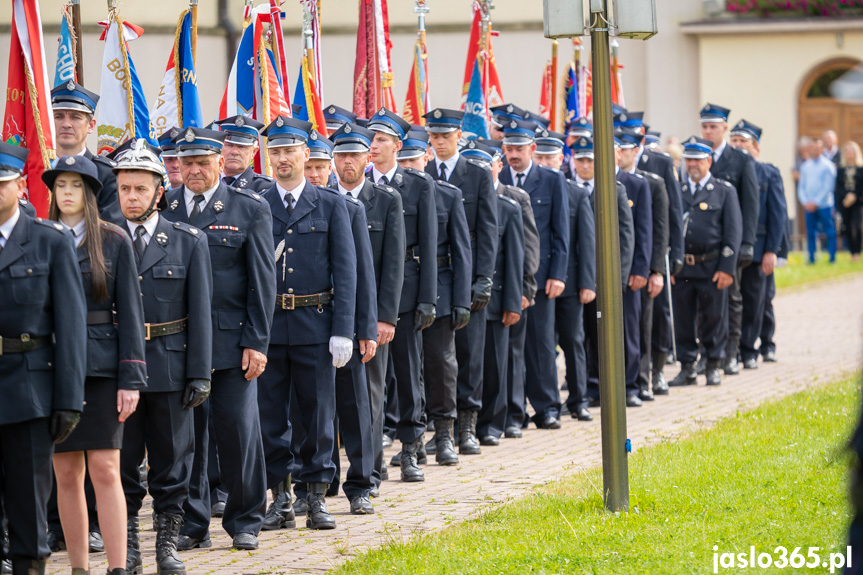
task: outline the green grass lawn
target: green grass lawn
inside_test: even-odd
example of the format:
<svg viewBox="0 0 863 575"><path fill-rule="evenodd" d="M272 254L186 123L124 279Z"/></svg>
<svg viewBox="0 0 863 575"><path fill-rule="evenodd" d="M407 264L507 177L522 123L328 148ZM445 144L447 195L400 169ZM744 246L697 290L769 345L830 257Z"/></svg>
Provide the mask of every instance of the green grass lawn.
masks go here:
<svg viewBox="0 0 863 575"><path fill-rule="evenodd" d="M597 488L602 488L601 470L597 469L538 488L511 503L491 508L474 519L401 544L393 543L360 556L334 570L334 574L422 573L545 574L581 573L666 575L713 572L714 544L721 552L748 553L750 544L759 552L773 553L776 546L801 547L804 557L809 546L821 547L821 553L845 551L845 533L850 517L846 494L849 456L843 449L859 412L859 376L812 389L720 421L714 428L696 432L684 440L670 441L640 450L630 456L630 513L611 514L605 511ZM825 573L828 569L748 569L758 573Z"/></svg>
<svg viewBox="0 0 863 575"><path fill-rule="evenodd" d="M797 286L821 280L832 279L849 274L863 272L863 262L852 262L848 251L837 252L836 261L833 265L828 262L828 255L823 252L816 253L816 263L812 265L808 264L808 256L801 252L790 252L789 261L785 267L776 269L775 274L775 280L777 289Z"/></svg>

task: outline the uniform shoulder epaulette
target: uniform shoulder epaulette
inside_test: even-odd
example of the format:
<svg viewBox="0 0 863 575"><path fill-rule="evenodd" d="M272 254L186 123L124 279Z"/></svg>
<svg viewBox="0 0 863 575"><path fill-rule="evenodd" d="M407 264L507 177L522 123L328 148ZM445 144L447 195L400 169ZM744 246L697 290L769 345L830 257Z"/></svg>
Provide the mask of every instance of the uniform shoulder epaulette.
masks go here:
<svg viewBox="0 0 863 575"><path fill-rule="evenodd" d="M488 169L487 165L481 161L474 158L466 158L468 164L471 165L475 166L482 169Z"/></svg>
<svg viewBox="0 0 863 575"><path fill-rule="evenodd" d="M632 175L639 179L644 179L644 176L640 175L642 174L635 173L630 174Z"/></svg>
<svg viewBox="0 0 863 575"><path fill-rule="evenodd" d="M405 173L421 177L428 180L432 180L431 176L425 172L417 170L413 168L405 168Z"/></svg>
<svg viewBox="0 0 863 575"><path fill-rule="evenodd" d="M235 192L239 194L253 199L259 202L263 201L262 195L255 191L250 189L244 188L235 188L231 187L230 189Z"/></svg>
<svg viewBox="0 0 863 575"><path fill-rule="evenodd" d="M519 205L516 201L509 197L501 194L499 194L498 197L499 199L507 202L515 206Z"/></svg>
<svg viewBox="0 0 863 575"><path fill-rule="evenodd" d="M101 220L100 225L102 229L113 232L120 235L124 237L128 237L125 231L119 226L110 222L102 221Z"/></svg>
<svg viewBox="0 0 863 575"><path fill-rule="evenodd" d="M381 184L373 183L372 185L376 190L385 192L391 194L398 194L397 190L391 186L385 184Z"/></svg>
<svg viewBox="0 0 863 575"><path fill-rule="evenodd" d="M43 226L54 230L61 233L67 231L67 228L61 224L52 220L47 220L42 218L36 217L35 221Z"/></svg>
<svg viewBox="0 0 863 575"><path fill-rule="evenodd" d="M524 190L514 185L508 185L507 188L514 191L519 194L522 194L528 196L530 195ZM502 185L506 185L504 184L499 184Z"/></svg>
<svg viewBox="0 0 863 575"><path fill-rule="evenodd" d="M714 181L720 185L721 185L727 188L733 189L733 185L727 181L723 179L719 178L713 178Z"/></svg>
<svg viewBox="0 0 863 575"><path fill-rule="evenodd" d="M655 174L651 172L644 172L643 176L648 178L649 179L657 180L658 181L662 180L662 178L656 174Z"/></svg>
<svg viewBox="0 0 863 575"><path fill-rule="evenodd" d="M109 167L112 168L116 167L117 163L107 157L103 156L94 155L92 159L93 163L100 163L104 164Z"/></svg>
<svg viewBox="0 0 863 575"><path fill-rule="evenodd" d="M254 174L254 179L257 180L263 180L269 183L271 183L275 181L272 177L266 175L255 173Z"/></svg>
<svg viewBox="0 0 863 575"><path fill-rule="evenodd" d="M30 205L29 204L29 202L24 198L18 198L18 201L19 205L24 206Z"/></svg>
<svg viewBox="0 0 863 575"><path fill-rule="evenodd" d="M734 148L736 149L743 154L743 155L748 156L750 155L748 151L742 148Z"/></svg>
<svg viewBox="0 0 863 575"><path fill-rule="evenodd" d="M326 186L318 186L318 189L341 196L340 192L332 188L330 188Z"/></svg>
<svg viewBox="0 0 863 575"><path fill-rule="evenodd" d="M184 231L194 236L199 236L201 233L199 229L192 226L183 222L174 222L173 227L180 230Z"/></svg>
<svg viewBox="0 0 863 575"><path fill-rule="evenodd" d="M446 188L449 188L461 192L460 188L448 182L440 180L436 180L436 184L438 184Z"/></svg>
<svg viewBox="0 0 863 575"><path fill-rule="evenodd" d="M344 194L343 196L346 200L346 201L359 205L360 201L349 194Z"/></svg>

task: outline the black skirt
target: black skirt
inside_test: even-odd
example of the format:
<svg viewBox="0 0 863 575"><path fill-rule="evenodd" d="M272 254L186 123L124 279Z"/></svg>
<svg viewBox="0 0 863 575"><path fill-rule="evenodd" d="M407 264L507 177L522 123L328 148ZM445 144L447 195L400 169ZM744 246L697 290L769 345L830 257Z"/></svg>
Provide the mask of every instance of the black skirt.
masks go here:
<svg viewBox="0 0 863 575"><path fill-rule="evenodd" d="M119 413L117 409L117 395L118 387L116 378L94 377L87 377L85 381L85 402L80 422L67 440L60 444L55 446L55 453L72 452L105 449L120 449L122 445L123 431L123 424L118 421Z"/></svg>

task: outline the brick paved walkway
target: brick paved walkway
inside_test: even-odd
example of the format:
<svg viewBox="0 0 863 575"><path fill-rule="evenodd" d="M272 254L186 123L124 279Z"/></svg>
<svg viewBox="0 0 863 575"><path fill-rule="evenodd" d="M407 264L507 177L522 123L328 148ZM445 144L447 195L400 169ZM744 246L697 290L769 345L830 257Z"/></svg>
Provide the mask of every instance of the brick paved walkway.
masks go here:
<svg viewBox="0 0 863 575"><path fill-rule="evenodd" d="M400 541L469 517L484 507L516 497L537 485L601 463L599 417L592 423L579 423L566 417L559 431L528 430L521 440L503 440L498 448L483 447L483 455L462 458L457 468L445 468L432 464L425 466L426 482L419 484L404 484L397 481L384 482L379 499L373 500L377 513L371 516L350 516L348 502L343 496L328 501L338 523L336 531L316 532L306 529L261 533L259 551L239 552L230 550L231 541L215 520L211 530L214 545L211 549L182 553L190 574L322 573L353 556L356 552L392 540ZM701 377L696 388L673 389L671 394L641 408L627 410L628 431L635 449L713 422L719 418L829 380L861 365L863 334L863 275L782 293L774 300L779 323L777 342L779 364L761 364L758 370L725 379L719 388L706 388ZM155 573L154 539L148 510L142 517L145 573ZM69 573L65 551L51 557L48 573ZM91 570L95 574L106 572L105 554L91 555ZM667 365L666 375L674 377L679 368ZM398 478L398 470L393 468L390 475ZM387 457L396 452L390 448Z"/></svg>

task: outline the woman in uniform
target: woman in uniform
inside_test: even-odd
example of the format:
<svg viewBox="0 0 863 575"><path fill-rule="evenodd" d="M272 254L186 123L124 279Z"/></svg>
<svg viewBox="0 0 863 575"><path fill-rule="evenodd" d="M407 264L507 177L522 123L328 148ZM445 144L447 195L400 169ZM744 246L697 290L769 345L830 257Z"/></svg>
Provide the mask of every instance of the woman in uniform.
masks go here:
<svg viewBox="0 0 863 575"><path fill-rule="evenodd" d="M88 574L88 528L83 477L88 470L95 490L99 521L107 555L110 575L125 574L127 533L126 503L120 480L120 448L122 443L123 423L136 409L140 390L146 385L144 320L132 243L122 228L100 220L96 198L101 188L96 166L84 156L64 156L57 161L55 169L44 172L42 179L52 192L48 217L64 224L73 231L80 271L87 300L87 376L85 386L85 404L80 423L67 441L56 447L53 463L57 480L58 506L73 574Z"/></svg>

